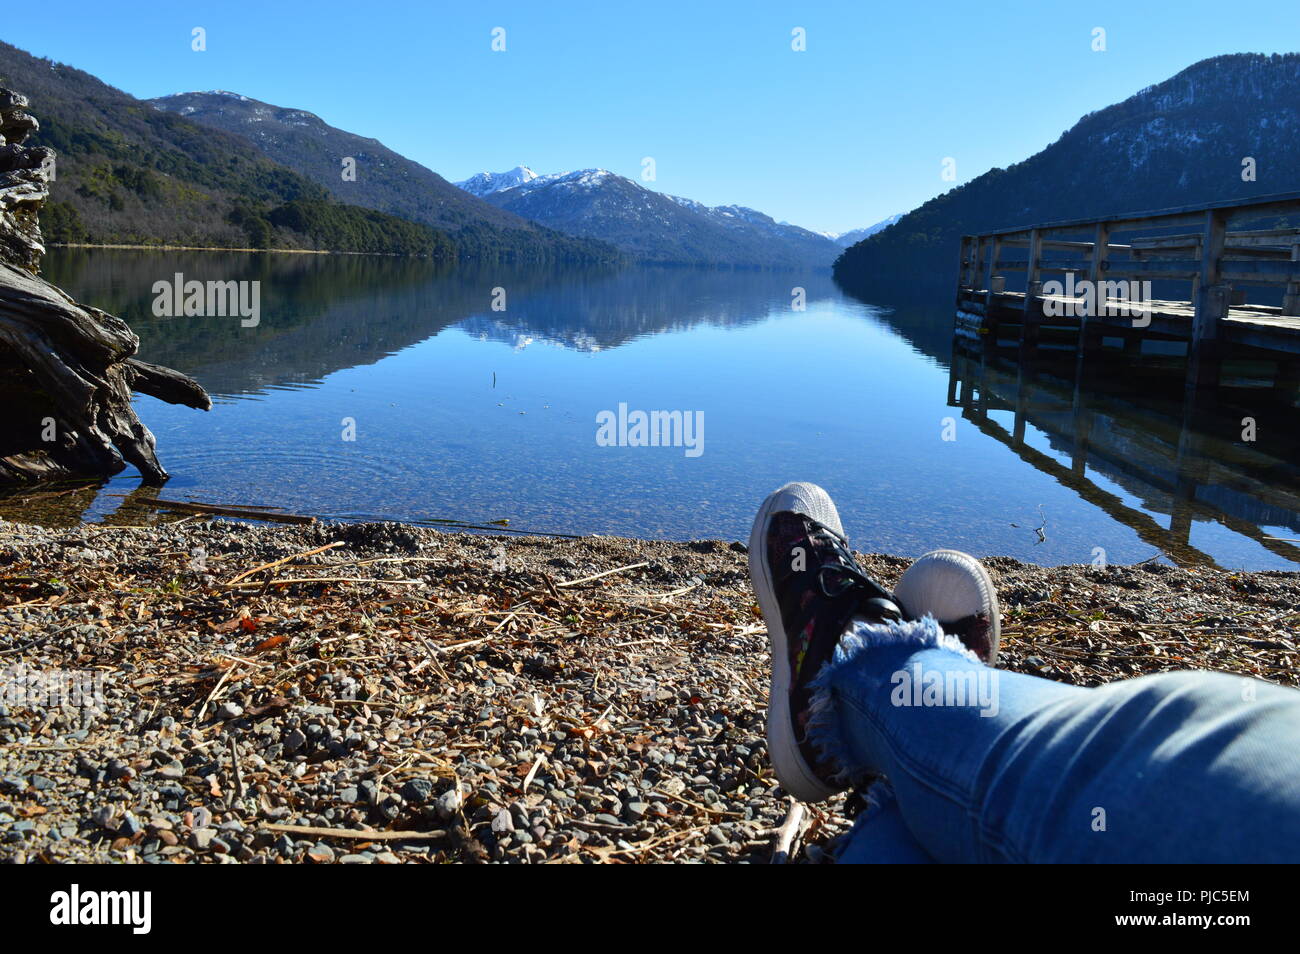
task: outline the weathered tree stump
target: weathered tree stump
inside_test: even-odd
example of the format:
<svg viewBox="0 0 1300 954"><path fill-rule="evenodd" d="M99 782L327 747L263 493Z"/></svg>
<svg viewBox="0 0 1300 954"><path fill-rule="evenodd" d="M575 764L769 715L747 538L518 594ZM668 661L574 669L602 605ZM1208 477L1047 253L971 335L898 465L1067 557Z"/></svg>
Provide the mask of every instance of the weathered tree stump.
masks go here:
<svg viewBox="0 0 1300 954"><path fill-rule="evenodd" d="M96 308L81 304L37 275L44 250L37 216L48 195L48 182L54 155L51 149L22 145L39 124L26 111L27 99L12 91L0 88L0 485L73 477L104 477L117 473L129 463L137 467L147 483L162 483L168 476L156 455L154 437L138 418L132 405L132 391L205 410L212 405L201 385L182 374L133 359L140 341L123 321Z"/></svg>

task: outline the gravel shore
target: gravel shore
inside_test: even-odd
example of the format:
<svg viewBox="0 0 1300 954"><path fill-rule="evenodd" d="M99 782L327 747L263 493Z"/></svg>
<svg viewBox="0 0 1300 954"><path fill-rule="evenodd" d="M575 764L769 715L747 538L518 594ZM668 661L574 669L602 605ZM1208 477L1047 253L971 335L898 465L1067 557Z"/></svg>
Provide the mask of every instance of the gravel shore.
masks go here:
<svg viewBox="0 0 1300 954"><path fill-rule="evenodd" d="M0 521L0 857L13 863L74 861L263 863L608 862L683 861L768 863L791 803L772 775L763 740L769 658L740 543L472 536L386 523L273 527L193 518L154 526L51 529ZM1300 573L1236 573L1160 565L1042 568L996 557L987 561L1004 607L1002 666L1083 685L1165 670L1205 667L1297 686ZM842 799L809 809L793 861L821 862L850 823ZM889 586L909 563L901 558L866 555L863 567ZM49 705L49 688L92 690L77 705Z"/></svg>

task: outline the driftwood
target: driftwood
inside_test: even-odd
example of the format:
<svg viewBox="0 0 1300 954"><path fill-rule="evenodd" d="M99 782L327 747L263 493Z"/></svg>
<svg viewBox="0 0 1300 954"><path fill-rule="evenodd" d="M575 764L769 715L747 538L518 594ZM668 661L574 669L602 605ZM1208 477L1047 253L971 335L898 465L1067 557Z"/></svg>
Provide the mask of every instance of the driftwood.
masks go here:
<svg viewBox="0 0 1300 954"><path fill-rule="evenodd" d="M775 832L776 840L770 864L787 864L794 853L797 840L801 837L806 821L806 811L803 803L791 799L789 811L780 827Z"/></svg>
<svg viewBox="0 0 1300 954"><path fill-rule="evenodd" d="M54 155L51 149L22 145L39 126L26 111L27 99L16 93L0 88L0 410L0 485L70 477L106 477L123 469L128 462L138 468L147 483L162 483L168 475L156 456L154 437L134 413L132 391L201 409L211 409L211 400L201 386L183 374L133 359L140 342L123 320L78 302L37 275L43 250L38 214L46 199Z"/></svg>
<svg viewBox="0 0 1300 954"><path fill-rule="evenodd" d="M315 516L279 513L266 510L224 506L199 503L167 500L156 498L144 498L136 501L152 508L198 514L219 515L286 524L306 525L316 522Z"/></svg>

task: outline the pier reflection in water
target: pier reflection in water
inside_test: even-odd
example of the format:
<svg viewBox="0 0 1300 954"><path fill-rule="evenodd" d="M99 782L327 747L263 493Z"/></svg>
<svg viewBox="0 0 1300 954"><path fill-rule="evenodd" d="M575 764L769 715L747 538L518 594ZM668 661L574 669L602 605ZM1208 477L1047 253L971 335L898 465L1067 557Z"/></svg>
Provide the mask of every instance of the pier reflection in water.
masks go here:
<svg viewBox="0 0 1300 954"><path fill-rule="evenodd" d="M1018 350L1017 343L958 327L953 341L947 402L984 433L1134 531L1145 541L1181 564L1216 564L1214 557L1191 542L1194 523L1212 524L1244 536L1286 561L1300 562L1300 482L1294 462L1300 458L1300 416L1293 362L1282 356L1240 353L1226 355L1218 388L1188 394L1179 349L1107 340L1082 363L1065 338L1054 347L1050 337L1029 356ZM1047 451L1026 440L1031 428L1046 440Z"/></svg>

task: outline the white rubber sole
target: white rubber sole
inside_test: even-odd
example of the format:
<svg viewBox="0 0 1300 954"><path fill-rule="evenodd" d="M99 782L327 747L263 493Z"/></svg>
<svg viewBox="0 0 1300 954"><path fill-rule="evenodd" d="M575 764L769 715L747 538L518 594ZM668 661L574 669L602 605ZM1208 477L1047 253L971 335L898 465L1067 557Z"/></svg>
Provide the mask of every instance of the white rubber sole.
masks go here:
<svg viewBox="0 0 1300 954"><path fill-rule="evenodd" d="M914 562L903 575L893 590L911 616L918 617L928 613L936 616L941 623L981 612L989 614L991 655L986 663L991 666L996 665L1000 641L1000 606L995 586L989 573L979 560L961 551L946 548L928 552ZM935 563L945 563L971 578L975 586L975 605L938 605L942 600L919 595L924 594L929 584L924 580L925 574L933 572Z"/></svg>
<svg viewBox="0 0 1300 954"><path fill-rule="evenodd" d="M810 484L790 484L769 495L756 516L750 535L748 556L751 578L768 632L772 672L767 719L767 736L769 755L781 785L795 798L810 803L826 800L842 790L828 786L811 771L799 750L790 717L789 694L791 675L787 640L766 557L766 536L771 519L788 488L799 486L804 493L815 493L824 498L823 504L834 514L834 505L823 490Z"/></svg>

